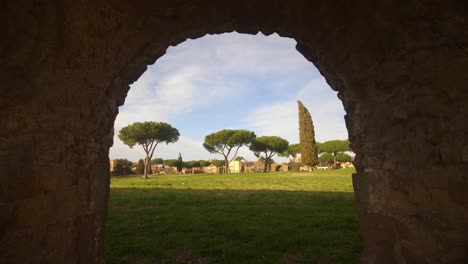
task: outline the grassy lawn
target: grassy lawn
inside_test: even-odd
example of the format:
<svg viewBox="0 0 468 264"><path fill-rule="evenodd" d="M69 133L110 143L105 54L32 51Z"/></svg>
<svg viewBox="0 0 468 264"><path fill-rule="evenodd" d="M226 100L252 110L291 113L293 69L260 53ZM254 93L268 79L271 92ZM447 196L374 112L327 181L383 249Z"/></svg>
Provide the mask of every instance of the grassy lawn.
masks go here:
<svg viewBox="0 0 468 264"><path fill-rule="evenodd" d="M292 173L271 173L215 175L178 175L156 176L146 181L138 177L112 179L108 219L106 223L105 248L109 263L357 263L362 245L359 233L351 180L351 170L340 170Z"/></svg>

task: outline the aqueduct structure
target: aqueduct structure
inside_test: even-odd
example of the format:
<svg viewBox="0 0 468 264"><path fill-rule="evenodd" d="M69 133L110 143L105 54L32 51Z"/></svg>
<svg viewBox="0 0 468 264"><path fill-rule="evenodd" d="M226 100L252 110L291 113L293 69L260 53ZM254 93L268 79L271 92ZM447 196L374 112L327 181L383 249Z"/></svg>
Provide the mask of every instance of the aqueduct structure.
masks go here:
<svg viewBox="0 0 468 264"><path fill-rule="evenodd" d="M131 84L172 45L208 34L228 32L278 34L296 39L298 51L315 64L342 101L347 114L345 119L353 149L357 155L355 163L357 170L353 180L363 242L362 263L468 263L468 3L458 0L434 1L389 1L245 0L227 1L195 0L191 1L173 0L138 1L120 0L98 1L30 1L8 0L0 4L0 15L3 31L0 41L0 174L0 263L105 263L102 245L109 189L109 148L112 144L114 120Z"/></svg>

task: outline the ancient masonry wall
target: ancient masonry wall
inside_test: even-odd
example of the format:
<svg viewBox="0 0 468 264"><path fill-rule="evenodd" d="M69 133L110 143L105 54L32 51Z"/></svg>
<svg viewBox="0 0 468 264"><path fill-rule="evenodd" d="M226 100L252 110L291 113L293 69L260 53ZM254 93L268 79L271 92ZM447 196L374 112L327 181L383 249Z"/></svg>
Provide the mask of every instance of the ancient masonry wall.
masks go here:
<svg viewBox="0 0 468 264"><path fill-rule="evenodd" d="M171 45L207 34L229 32L279 34L296 39L298 51L317 66L342 101L347 114L345 118L356 159L357 172L353 179L365 247L362 257L363 263L467 263L468 213L468 19L468 6L462 1L441 1L437 4L420 1L299 1L152 1L70 1L11 1L4 3L0 9L3 31L0 40L0 175L0 263L101 263L105 261L102 248L109 188L108 150L112 144L114 120L131 84Z"/></svg>

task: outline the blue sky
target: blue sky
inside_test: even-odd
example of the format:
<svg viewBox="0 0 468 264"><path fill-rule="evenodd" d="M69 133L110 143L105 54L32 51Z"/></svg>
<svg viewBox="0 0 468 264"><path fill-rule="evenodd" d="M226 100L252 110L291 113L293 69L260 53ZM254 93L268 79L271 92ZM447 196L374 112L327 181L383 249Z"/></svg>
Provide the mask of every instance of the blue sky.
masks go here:
<svg viewBox="0 0 468 264"><path fill-rule="evenodd" d="M165 121L178 129L181 135L178 142L169 145L163 144L158 146L153 158L175 159L180 151L185 160L220 158L221 156L208 153L202 146L205 135L226 128L252 130L259 136L272 135L283 137L291 143L298 143L298 129L297 100L301 100L311 113L315 128L316 140L321 142L332 139L347 139L347 132L344 122L345 113L341 102L312 63L306 60L295 48L296 42L292 39L279 37L276 33L270 36L231 33L219 35L208 35L199 39L186 41L174 47L170 47L165 55L156 61L131 87L124 105L119 108L119 114L115 122L114 146L110 150L110 159L123 158L135 161L145 156L140 146L136 146L132 149L122 143L117 136L119 130L123 127L138 121ZM255 156L246 148L242 148L238 153L248 160L255 160ZM284 161L280 157L275 161Z"/></svg>

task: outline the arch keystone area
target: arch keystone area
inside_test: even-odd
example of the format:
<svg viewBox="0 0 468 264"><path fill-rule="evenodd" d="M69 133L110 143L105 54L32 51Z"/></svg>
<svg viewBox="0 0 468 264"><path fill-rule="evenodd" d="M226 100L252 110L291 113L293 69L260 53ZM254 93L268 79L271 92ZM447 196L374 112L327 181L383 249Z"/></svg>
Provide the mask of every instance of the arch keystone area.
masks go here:
<svg viewBox="0 0 468 264"><path fill-rule="evenodd" d="M441 1L429 3L414 1L266 1L136 1L7 1L0 8L3 32L0 42L0 125L0 263L100 263L105 262L102 249L109 188L109 171L108 152L112 142L114 120L131 84L171 45L207 34L231 32L277 34L296 39L298 51L318 68L332 88L337 91L347 113L345 119L356 160L357 173L352 177L364 243L362 263L468 263L468 106L468 5L463 1Z"/></svg>

